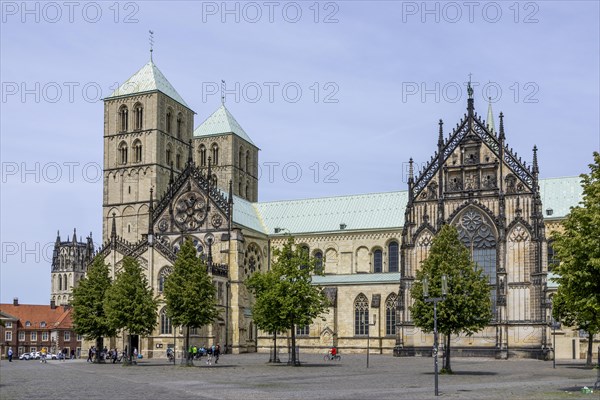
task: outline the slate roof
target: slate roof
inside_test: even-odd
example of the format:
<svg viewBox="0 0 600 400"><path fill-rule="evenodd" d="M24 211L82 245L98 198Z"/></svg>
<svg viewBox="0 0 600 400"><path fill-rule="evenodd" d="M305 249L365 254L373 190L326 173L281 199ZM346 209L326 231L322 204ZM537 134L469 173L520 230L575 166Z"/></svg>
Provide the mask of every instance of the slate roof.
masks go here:
<svg viewBox="0 0 600 400"><path fill-rule="evenodd" d="M220 135L230 133L232 133L238 136L247 142L255 146L249 136L229 111L223 104L201 124L194 130L193 136L196 137Z"/></svg>
<svg viewBox="0 0 600 400"><path fill-rule="evenodd" d="M583 191L581 185L581 178L577 177L564 177L560 178L555 178L541 179L539 182L544 218L549 219L555 219L564 218L569 212L571 207L577 206L582 199ZM552 209L552 215L548 215L546 210Z"/></svg>
<svg viewBox="0 0 600 400"><path fill-rule="evenodd" d="M139 93L158 91L170 97L179 103L190 109L188 105L154 63L151 60L115 90L107 99Z"/></svg>

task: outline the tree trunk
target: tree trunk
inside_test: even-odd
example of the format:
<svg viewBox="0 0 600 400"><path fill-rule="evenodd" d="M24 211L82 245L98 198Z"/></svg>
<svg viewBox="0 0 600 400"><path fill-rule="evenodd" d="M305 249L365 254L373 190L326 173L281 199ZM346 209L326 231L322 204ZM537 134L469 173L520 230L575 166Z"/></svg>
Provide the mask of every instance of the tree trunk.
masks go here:
<svg viewBox="0 0 600 400"><path fill-rule="evenodd" d="M190 339L189 341L190 334L190 330L189 326L186 326L185 346L184 350L186 355L185 359L186 361L185 365L190 366L192 365L192 361L190 359Z"/></svg>
<svg viewBox="0 0 600 400"><path fill-rule="evenodd" d="M593 334L590 330L588 333L588 345L586 361L586 366L592 367L593 363L592 365L593 345Z"/></svg>
<svg viewBox="0 0 600 400"><path fill-rule="evenodd" d="M297 365L296 355L296 351L295 332L295 324L292 324L292 333L291 331L292 339L292 343L291 347L292 355L291 354L292 365L295 366L299 365L298 363Z"/></svg>
<svg viewBox="0 0 600 400"><path fill-rule="evenodd" d="M277 363L278 362L277 353L277 331L275 331L273 335L273 340L274 344L273 349L273 356L272 361L273 363Z"/></svg>
<svg viewBox="0 0 600 400"><path fill-rule="evenodd" d="M450 347L450 343L451 335L446 333L445 338L446 345L445 352L445 362L444 369L446 373L452 373L451 366Z"/></svg>

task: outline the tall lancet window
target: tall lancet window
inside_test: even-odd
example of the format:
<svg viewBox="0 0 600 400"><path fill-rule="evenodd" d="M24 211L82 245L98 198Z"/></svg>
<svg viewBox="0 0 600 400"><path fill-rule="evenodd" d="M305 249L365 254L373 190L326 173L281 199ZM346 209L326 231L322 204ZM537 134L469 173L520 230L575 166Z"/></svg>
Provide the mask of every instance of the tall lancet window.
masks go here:
<svg viewBox="0 0 600 400"><path fill-rule="evenodd" d="M460 239L463 243L470 251L473 260L479 269L483 270L484 275L487 277L490 288L492 304L492 315L495 316L496 304L496 271L497 267L496 250L496 246L497 242L493 227L486 217L478 210L471 208L462 214L456 224L459 234Z"/></svg>

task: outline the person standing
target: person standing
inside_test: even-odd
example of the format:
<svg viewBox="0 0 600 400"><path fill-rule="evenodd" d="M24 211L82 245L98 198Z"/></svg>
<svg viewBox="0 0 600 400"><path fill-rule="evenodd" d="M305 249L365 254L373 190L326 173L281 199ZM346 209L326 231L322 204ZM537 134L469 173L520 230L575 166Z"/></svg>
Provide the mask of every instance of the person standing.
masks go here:
<svg viewBox="0 0 600 400"><path fill-rule="evenodd" d="M8 358L9 362L12 362L13 352L12 348L9 347L8 352Z"/></svg>

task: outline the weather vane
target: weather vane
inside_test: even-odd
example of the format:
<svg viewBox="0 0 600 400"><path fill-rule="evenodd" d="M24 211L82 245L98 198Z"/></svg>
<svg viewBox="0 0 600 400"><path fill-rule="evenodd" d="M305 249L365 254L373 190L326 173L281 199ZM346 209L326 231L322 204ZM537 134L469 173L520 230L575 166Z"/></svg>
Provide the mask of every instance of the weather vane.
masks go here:
<svg viewBox="0 0 600 400"><path fill-rule="evenodd" d="M151 61L152 61L152 57L153 49L154 40L153 38L154 32L151 30L149 30L149 34L150 52Z"/></svg>
<svg viewBox="0 0 600 400"><path fill-rule="evenodd" d="M221 100L223 106L225 103L225 81L223 80L221 80Z"/></svg>

